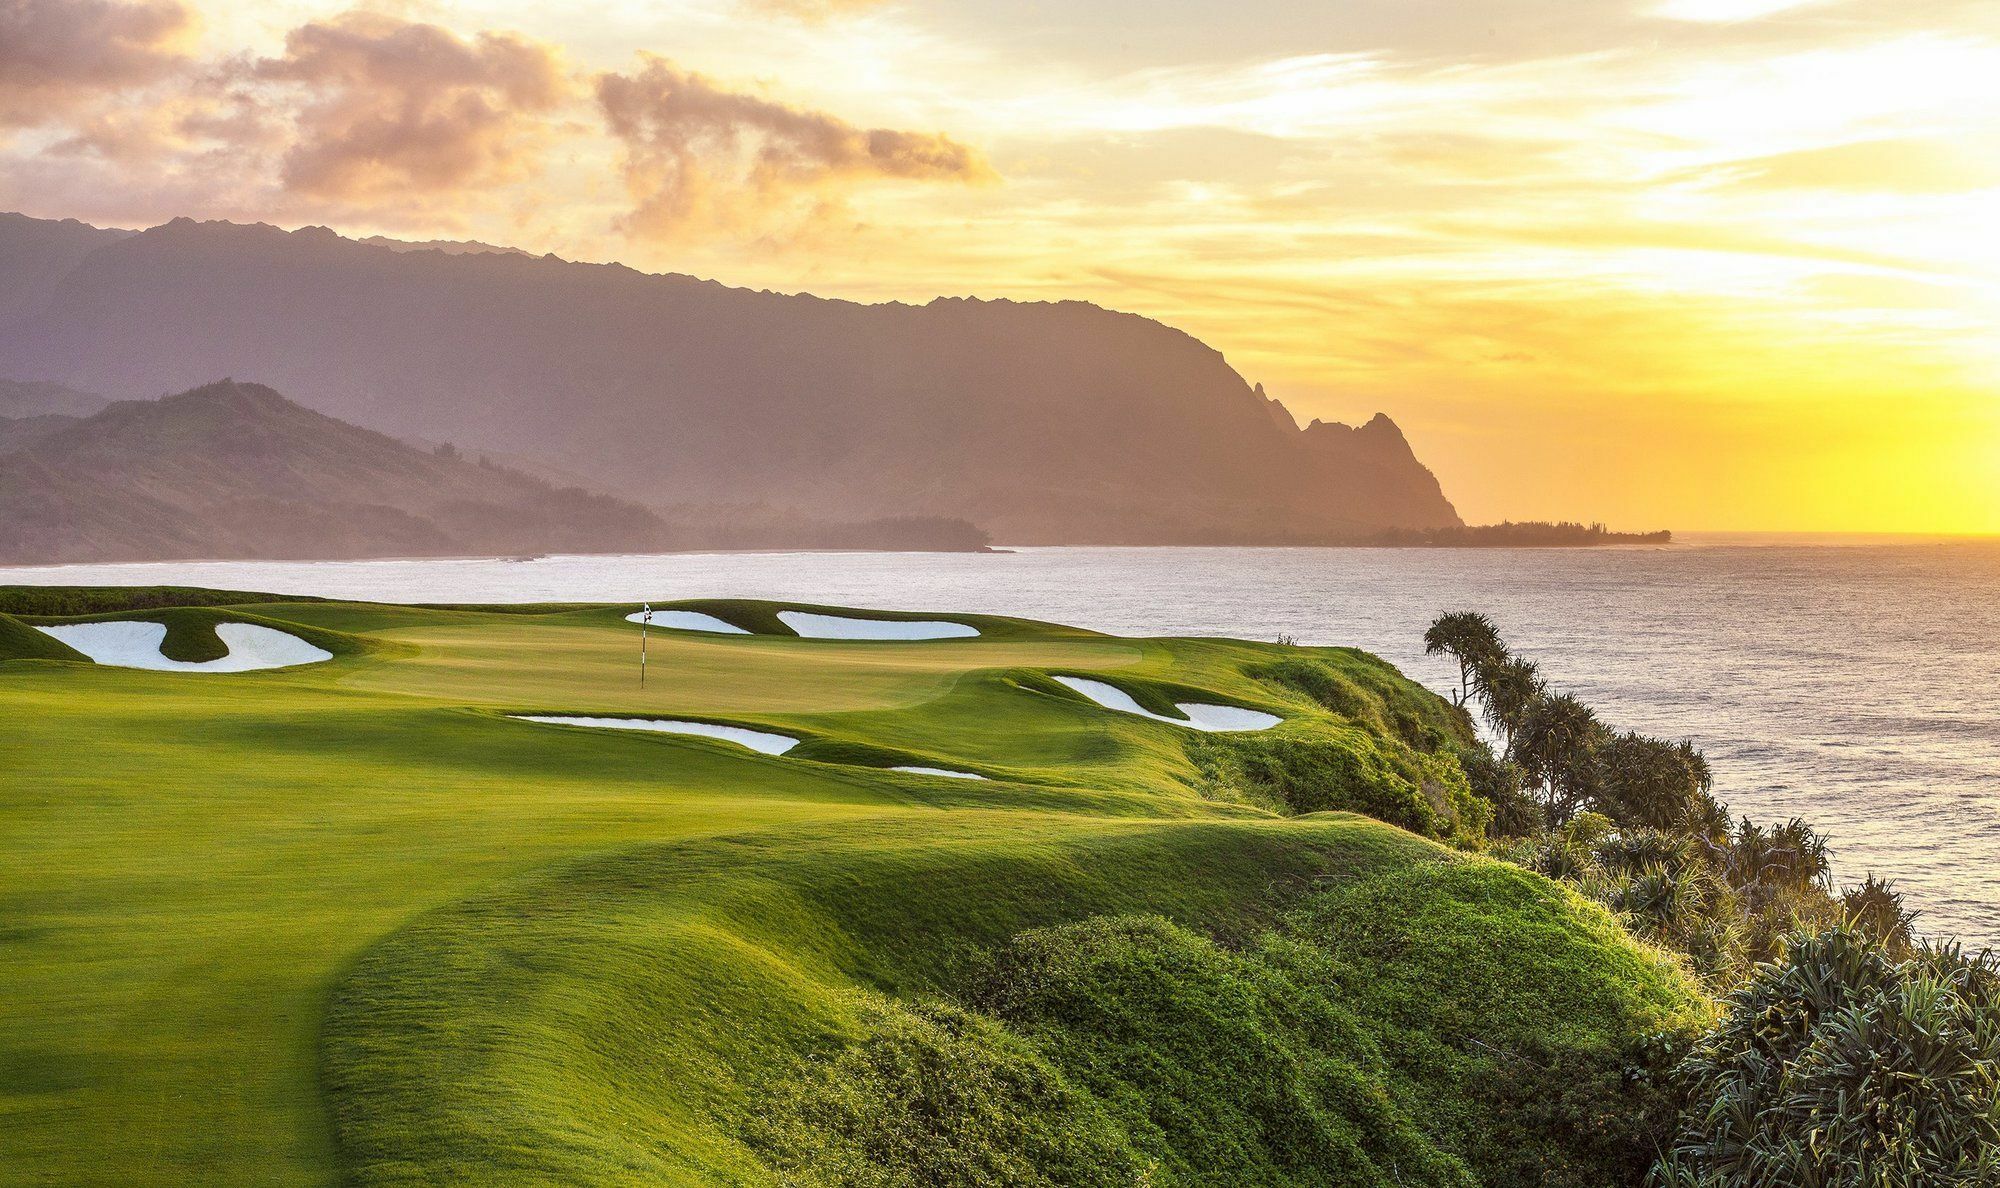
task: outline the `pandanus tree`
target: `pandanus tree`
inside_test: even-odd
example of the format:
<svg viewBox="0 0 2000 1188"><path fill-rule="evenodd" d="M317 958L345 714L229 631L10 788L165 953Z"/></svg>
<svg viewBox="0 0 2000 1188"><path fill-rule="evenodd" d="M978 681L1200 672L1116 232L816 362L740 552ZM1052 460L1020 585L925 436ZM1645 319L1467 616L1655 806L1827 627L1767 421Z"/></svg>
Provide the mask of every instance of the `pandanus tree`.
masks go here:
<svg viewBox="0 0 2000 1188"><path fill-rule="evenodd" d="M1515 737L1530 708L1547 693L1537 663L1529 658L1509 655L1497 662L1484 665L1474 672L1475 687L1484 704L1484 715L1490 727L1504 737L1503 753L1511 753Z"/></svg>
<svg viewBox="0 0 2000 1188"><path fill-rule="evenodd" d="M1842 908L1846 921L1850 926L1875 939L1893 959L1905 959L1916 949L1915 912L1907 908L1902 897L1889 882L1877 879L1872 873L1866 876L1863 885L1846 890L1842 897Z"/></svg>
<svg viewBox="0 0 2000 1188"><path fill-rule="evenodd" d="M1921 1186L1983 1188L2000 1180L2000 966L1990 954L1970 958L1954 948L1918 947L1899 961L1860 929L1839 927L1793 939L1776 962L1766 965L1725 999L1720 1024L1693 1048L1674 1076L1688 1103L1668 1154L1652 1173L1657 1188L1917 1188Z"/></svg>
<svg viewBox="0 0 2000 1188"><path fill-rule="evenodd" d="M1707 815L1704 803L1713 784L1706 758L1688 742L1674 743L1635 733L1622 733L1610 738L1600 750L1599 808L1622 827L1640 826L1686 833L1698 828Z"/></svg>
<svg viewBox="0 0 2000 1188"><path fill-rule="evenodd" d="M1472 610L1442 613L1428 628L1424 636L1427 655L1448 655L1459 664L1461 676L1460 687L1456 694L1456 703L1463 706L1473 691L1473 674L1484 666L1496 665L1506 659L1507 651L1496 626L1486 615Z"/></svg>
<svg viewBox="0 0 2000 1188"><path fill-rule="evenodd" d="M1542 791L1544 808L1549 825L1558 827L1568 822L1578 809L1587 806L1596 794L1599 771L1598 754L1608 734L1590 707L1572 695L1560 694L1537 698L1524 716L1513 745L1515 759Z"/></svg>

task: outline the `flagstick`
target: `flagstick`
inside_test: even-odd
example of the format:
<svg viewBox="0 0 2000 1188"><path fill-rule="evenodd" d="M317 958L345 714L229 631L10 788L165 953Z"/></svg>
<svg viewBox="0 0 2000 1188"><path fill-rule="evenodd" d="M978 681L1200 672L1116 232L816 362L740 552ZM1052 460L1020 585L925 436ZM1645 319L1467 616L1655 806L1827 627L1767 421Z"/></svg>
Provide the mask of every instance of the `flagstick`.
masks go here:
<svg viewBox="0 0 2000 1188"><path fill-rule="evenodd" d="M642 647L640 685L641 689L645 688L647 667L647 638L649 627L649 615L646 620L642 620Z"/></svg>

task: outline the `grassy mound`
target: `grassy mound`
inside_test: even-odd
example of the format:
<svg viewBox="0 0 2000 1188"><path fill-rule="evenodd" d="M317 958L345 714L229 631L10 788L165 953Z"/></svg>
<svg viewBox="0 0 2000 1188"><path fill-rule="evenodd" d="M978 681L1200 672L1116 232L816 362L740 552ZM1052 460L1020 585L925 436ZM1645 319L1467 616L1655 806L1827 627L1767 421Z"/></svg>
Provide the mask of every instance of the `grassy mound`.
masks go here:
<svg viewBox="0 0 2000 1188"><path fill-rule="evenodd" d="M355 1184L513 1180L574 1183L752 1181L996 1184L1186 1182L1352 1185L1598 1183L1619 1164L1590 1131L1544 1124L1538 1093L1503 1101L1477 1088L1530 1041L1558 1057L1563 1091L1589 1073L1591 1109L1624 1109L1630 1054L1650 1032L1691 1020L1697 997L1676 969L1626 939L1595 909L1539 879L1490 863L1464 864L1389 827L1348 817L1307 821L1004 828L947 838L926 827L648 849L578 866L424 920L369 954L336 992L323 1059L345 1171ZM1427 929L1445 924L1447 953L1474 939L1508 955L1424 989L1442 1004L1428 1024L1391 1016L1354 985L1403 989L1434 974ZM1404 905L1397 956L1323 926L1369 896ZM1460 1122L1472 1113L1525 1146L1498 1143ZM1471 902L1491 910L1449 924Z"/></svg>
<svg viewBox="0 0 2000 1188"><path fill-rule="evenodd" d="M53 637L36 630L8 614L0 613L0 661L24 659L79 661L87 662L87 657Z"/></svg>

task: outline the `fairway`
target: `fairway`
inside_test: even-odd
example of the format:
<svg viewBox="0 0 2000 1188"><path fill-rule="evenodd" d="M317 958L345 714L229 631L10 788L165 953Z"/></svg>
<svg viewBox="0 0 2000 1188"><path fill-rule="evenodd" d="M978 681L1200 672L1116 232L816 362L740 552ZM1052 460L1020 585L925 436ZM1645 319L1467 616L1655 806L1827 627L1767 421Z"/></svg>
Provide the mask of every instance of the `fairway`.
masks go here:
<svg viewBox="0 0 2000 1188"><path fill-rule="evenodd" d="M631 606L475 609L264 601L206 611L126 611L94 617L167 621L174 632L243 619L297 633L334 658L304 667L249 673L139 671L51 658L15 621L0 627L0 884L0 1182L83 1184L846 1182L869 1137L808 1074L904 1034L992 1035L997 1069L1060 1050L1026 1022L943 1024L1024 932L1141 912L1230 945L1260 935L1314 896L1411 894L1412 878L1520 924L1519 950L1586 973L1504 998L1491 1023L1610 1043L1688 1015L1695 1000L1680 972L1554 884L1452 850L1476 834L1448 748L1463 726L1441 700L1362 653L1211 639L1122 639L1046 624L938 612L979 635L925 641L796 638L767 603L685 602L750 633L650 632L644 688ZM1406 1017L1356 991L1353 1009L1375 1029L1353 1059L1389 1088L1347 1109L1362 1160L1401 1150L1424 1182L1457 1183L1484 1158L1461 1117L1422 1099L1444 1065L1404 1067L1378 1036L1465 1029L1471 1001L1447 1022ZM1223 1157L1138 1130L1121 1098L1080 1074L1019 1108L1172 1171ZM685 734L522 721L513 715L691 720L800 739L782 755ZM1173 723L1179 702L1280 717L1256 736L1212 735ZM1105 709L1055 677L1115 685L1149 716ZM1419 937L1371 966L1402 977L1436 957ZM1381 944L1333 929L1327 946Z"/></svg>

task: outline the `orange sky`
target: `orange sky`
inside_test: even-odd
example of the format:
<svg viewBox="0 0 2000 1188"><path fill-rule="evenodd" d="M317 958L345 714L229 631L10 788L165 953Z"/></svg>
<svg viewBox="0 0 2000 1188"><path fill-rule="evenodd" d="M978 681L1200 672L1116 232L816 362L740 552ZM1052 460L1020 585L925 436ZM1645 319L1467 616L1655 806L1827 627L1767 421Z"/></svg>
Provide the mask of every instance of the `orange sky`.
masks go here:
<svg viewBox="0 0 2000 1188"><path fill-rule="evenodd" d="M0 28L0 207L131 227L186 214L422 238L473 238L748 285L878 300L956 294L1087 299L1160 318L1198 334L1303 417L1395 416L1469 519L1589 516L1632 527L2000 532L2000 7L1983 0L1492 0L1186 3L1175 0L699 0L548 7L513 0L377 5L24 0Z"/></svg>

